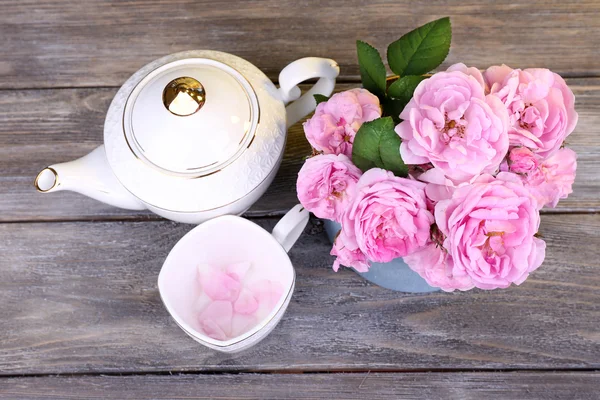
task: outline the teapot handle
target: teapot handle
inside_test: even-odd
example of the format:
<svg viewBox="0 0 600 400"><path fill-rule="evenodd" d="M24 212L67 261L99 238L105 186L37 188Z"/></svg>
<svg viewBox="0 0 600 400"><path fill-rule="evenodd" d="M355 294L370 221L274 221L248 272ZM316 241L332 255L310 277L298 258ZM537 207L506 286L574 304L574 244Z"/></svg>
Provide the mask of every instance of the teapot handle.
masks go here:
<svg viewBox="0 0 600 400"><path fill-rule="evenodd" d="M315 94L321 94L326 96L330 96L334 90L336 77L339 75L339 66L334 60L314 57L307 57L295 61L286 66L279 74L279 79L280 87L279 91L282 99L285 104L294 101L286 107L287 119L286 129L313 111L316 107L316 102L313 96ZM304 81L313 78L320 78L305 94L301 96L301 90L297 85Z"/></svg>

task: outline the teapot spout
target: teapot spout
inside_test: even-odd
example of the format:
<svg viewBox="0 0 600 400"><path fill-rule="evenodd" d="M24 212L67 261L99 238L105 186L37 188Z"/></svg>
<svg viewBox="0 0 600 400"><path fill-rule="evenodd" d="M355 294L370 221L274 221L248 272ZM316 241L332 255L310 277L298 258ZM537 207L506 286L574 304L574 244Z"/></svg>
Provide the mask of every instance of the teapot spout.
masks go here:
<svg viewBox="0 0 600 400"><path fill-rule="evenodd" d="M145 205L129 192L117 179L107 161L104 144L85 156L73 161L52 165L42 170L35 179L34 185L39 192L46 193L67 190L77 192L107 204L126 209L137 210L146 209Z"/></svg>

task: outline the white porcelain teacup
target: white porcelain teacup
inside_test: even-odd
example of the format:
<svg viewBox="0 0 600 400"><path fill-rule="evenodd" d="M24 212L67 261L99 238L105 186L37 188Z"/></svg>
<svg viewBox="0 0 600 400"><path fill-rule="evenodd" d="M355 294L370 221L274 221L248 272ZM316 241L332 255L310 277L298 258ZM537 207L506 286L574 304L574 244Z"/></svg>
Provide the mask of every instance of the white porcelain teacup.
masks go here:
<svg viewBox="0 0 600 400"><path fill-rule="evenodd" d="M295 284L295 272L287 253L302 233L309 219L309 213L298 204L288 212L276 225L271 234L253 222L237 216L221 216L208 221L196 227L186 234L172 249L165 261L158 278L158 287L163 302L168 311L181 329L198 342L210 348L224 352L237 352L252 346L268 335L281 319L290 301ZM198 311L194 306L202 291L197 278L199 264L208 264L219 265L249 262L259 270L260 277L281 283L284 289L283 294L271 312L245 333L227 340L218 340L208 336L202 331L198 317Z"/></svg>

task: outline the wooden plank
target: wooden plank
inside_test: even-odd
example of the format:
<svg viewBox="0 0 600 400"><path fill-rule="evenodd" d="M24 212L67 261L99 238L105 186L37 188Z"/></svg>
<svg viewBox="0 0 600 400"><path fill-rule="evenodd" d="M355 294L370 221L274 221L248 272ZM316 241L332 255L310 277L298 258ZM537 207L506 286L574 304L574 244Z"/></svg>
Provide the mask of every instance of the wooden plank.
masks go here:
<svg viewBox="0 0 600 400"><path fill-rule="evenodd" d="M371 400L397 398L409 399L442 399L479 400L483 399L556 400L572 399L587 400L597 399L597 393L600 382L600 372L553 372L529 373L525 372L487 373L378 373L290 374L183 375L93 376L11 378L0 379L0 395L14 399L38 399L59 398L132 400L137 399L247 399L254 398L280 400L285 399L344 399Z"/></svg>
<svg viewBox="0 0 600 400"><path fill-rule="evenodd" d="M0 91L0 221L37 220L120 219L156 219L152 213L117 209L77 194L64 192L43 195L35 191L32 180L44 166L75 159L86 154L103 142L103 127L105 115L116 89L98 89L76 89L21 91ZM303 135L301 124L296 124L290 133L282 166L268 193L260 201L249 214L254 215L279 214L297 203L295 188L296 175L305 157L311 152L310 146Z"/></svg>
<svg viewBox="0 0 600 400"><path fill-rule="evenodd" d="M190 226L166 221L122 222L0 223L0 319L3 328L0 337L0 374L119 373L147 371L325 371L495 369L533 369L600 368L600 214L576 215L543 215L541 231L548 245L546 263L521 286L489 292L414 294L392 292L370 284L351 271L331 272L330 245L317 222L313 220L290 255L297 272L296 290L284 318L272 334L252 350L227 356L204 348L185 335L170 318L161 303L156 286L157 276L166 254ZM275 219L256 220L267 229L274 227Z"/></svg>
<svg viewBox="0 0 600 400"><path fill-rule="evenodd" d="M290 0L250 1L160 1L84 0L73 3L59 0L6 0L0 2L0 35L4 44L0 47L0 88L79 87L120 85L133 72L152 60L167 54L190 49L214 49L234 53L251 61L273 78L291 61L304 56L321 56L335 59L341 64L343 79L355 79L358 74L355 46L355 39L368 40L384 54L387 45L409 30L436 18L449 15L453 24L453 47L445 66L460 61L482 68L501 63L520 67L545 66L568 76L598 75L597 44L600 40L600 3L594 0L551 2L545 0L509 1L484 0L421 2L404 0L364 2L360 0L307 2Z"/></svg>
<svg viewBox="0 0 600 400"><path fill-rule="evenodd" d="M157 219L149 213L122 210L102 204L78 194L64 192L43 195L36 192L32 184L34 178L41 168L54 163L75 159L87 153L102 143L102 135L105 113L116 90L111 88L81 89L0 91L0 221L110 219ZM579 155L579 165L574 192L568 199L561 201L556 211L600 211L600 182L597 171L597 161L600 156L600 145L597 139L600 116L597 111L600 107L600 78L590 79L570 79L569 83L576 94L580 118L577 130L568 140L569 144ZM302 130L301 124L296 124L290 130L282 167L270 189L247 214L252 216L279 215L297 203L295 187L297 173L310 149ZM340 84L337 90L343 90L356 86L352 84Z"/></svg>

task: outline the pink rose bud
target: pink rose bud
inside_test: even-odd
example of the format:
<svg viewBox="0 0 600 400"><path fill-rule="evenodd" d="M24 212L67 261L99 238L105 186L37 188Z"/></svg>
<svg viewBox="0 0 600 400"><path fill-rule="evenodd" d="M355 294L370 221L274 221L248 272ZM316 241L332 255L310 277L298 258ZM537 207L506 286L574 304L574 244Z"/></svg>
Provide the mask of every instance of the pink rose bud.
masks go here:
<svg viewBox="0 0 600 400"><path fill-rule="evenodd" d="M414 180L394 176L391 172L376 167L366 172L358 181L354 198L342 220L343 231L346 236L344 240L345 245L351 252L360 249L371 262L388 262L398 257L405 256L414 252L427 243L430 236L430 227L434 220L432 213L428 209L427 200L425 194L425 184Z"/></svg>
<svg viewBox="0 0 600 400"><path fill-rule="evenodd" d="M562 145L565 139L574 129L577 123L578 115L574 107L575 98L572 92L566 84L563 78L547 69L538 68L521 70L502 65L489 67L484 74L492 94L498 97L508 109L510 122L509 135L511 145L521 145L529 148L539 155L544 158L554 154Z"/></svg>
<svg viewBox="0 0 600 400"><path fill-rule="evenodd" d="M345 155L318 155L307 160L298 174L297 187L297 195L302 205L309 211L314 213L317 217L339 221L341 216L351 200L356 184L362 173Z"/></svg>
<svg viewBox="0 0 600 400"><path fill-rule="evenodd" d="M352 145L356 134L363 123L379 118L381 114L379 99L368 91L364 89L353 89L335 94L328 101L320 103L317 107L314 115L308 120L303 125L306 136L313 148L326 154L344 154L350 158L352 154Z"/></svg>
<svg viewBox="0 0 600 400"><path fill-rule="evenodd" d="M507 288L511 283L521 284L529 274L540 266L545 256L545 242L534 236L538 231L540 219L537 202L516 174L501 171L496 178L489 175L482 175L473 184L460 187L453 192L452 198L438 202L435 207L435 219L438 227L445 237L443 247L448 250L453 262L452 277L461 277L468 276L476 287L483 289Z"/></svg>
<svg viewBox="0 0 600 400"><path fill-rule="evenodd" d="M480 73L474 68L467 68L463 63L451 66L447 72L438 72L418 85L412 98L399 116L403 121L394 128L402 140L400 152L405 164L424 164L429 162L456 184L468 181L483 173L495 173L508 150L508 114L506 108L498 98L490 95L486 96L484 83Z"/></svg>
<svg viewBox="0 0 600 400"><path fill-rule="evenodd" d="M360 249L356 248L352 251L346 244L347 239L342 230L335 241L330 254L337 257L333 265L333 269L336 273L341 265L353 268L359 272L368 272L370 265L365 255Z"/></svg>
<svg viewBox="0 0 600 400"><path fill-rule="evenodd" d="M508 163L510 171L519 174L528 174L533 172L538 169L538 161L534 153L529 149L525 147L518 147L511 150L508 155Z"/></svg>

